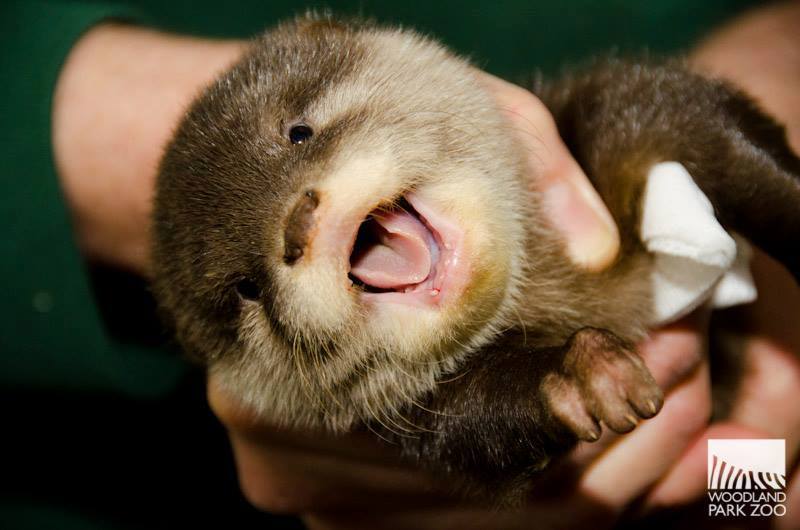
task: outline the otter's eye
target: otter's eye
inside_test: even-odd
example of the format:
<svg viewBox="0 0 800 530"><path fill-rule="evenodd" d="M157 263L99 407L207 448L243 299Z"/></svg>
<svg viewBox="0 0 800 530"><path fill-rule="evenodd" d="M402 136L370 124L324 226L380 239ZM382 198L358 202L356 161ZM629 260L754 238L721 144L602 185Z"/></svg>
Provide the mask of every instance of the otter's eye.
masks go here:
<svg viewBox="0 0 800 530"><path fill-rule="evenodd" d="M235 288L238 294L242 299L252 301L258 300L260 296L259 288L252 280L246 279L242 279L236 284Z"/></svg>
<svg viewBox="0 0 800 530"><path fill-rule="evenodd" d="M308 140L313 136L313 131L311 127L303 123L292 126L289 131L289 138L292 143L296 145L302 144Z"/></svg>

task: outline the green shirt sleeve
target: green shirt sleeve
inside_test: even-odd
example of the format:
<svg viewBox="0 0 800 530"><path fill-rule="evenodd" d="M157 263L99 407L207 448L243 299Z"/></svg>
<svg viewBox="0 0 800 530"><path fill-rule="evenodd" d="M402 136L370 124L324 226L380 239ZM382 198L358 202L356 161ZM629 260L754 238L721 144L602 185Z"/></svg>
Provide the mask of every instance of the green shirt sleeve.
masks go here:
<svg viewBox="0 0 800 530"><path fill-rule="evenodd" d="M0 15L0 115L3 121L0 136L0 173L3 183L0 199L0 276L3 287L0 302L0 385L10 388L18 387L79 388L85 391L110 390L136 396L156 396L173 387L183 370L182 361L157 349L144 348L118 342L110 336L97 309L83 260L74 242L68 213L65 206L54 167L50 141L52 93L60 70L72 46L86 30L101 21L111 19L142 21L144 17L129 5L21 0L4 3Z"/></svg>

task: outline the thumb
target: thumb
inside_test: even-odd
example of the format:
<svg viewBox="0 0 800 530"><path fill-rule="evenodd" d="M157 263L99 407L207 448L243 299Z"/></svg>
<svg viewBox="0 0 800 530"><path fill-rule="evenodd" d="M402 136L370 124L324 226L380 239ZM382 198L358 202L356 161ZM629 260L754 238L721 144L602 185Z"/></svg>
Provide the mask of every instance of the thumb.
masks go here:
<svg viewBox="0 0 800 530"><path fill-rule="evenodd" d="M529 91L481 71L480 79L489 89L524 144L531 173L531 186L541 193L544 208L550 222L564 236L567 252L574 263L588 270L603 270L614 260L619 250L619 234L615 223L596 191L561 139L552 115L540 100Z"/></svg>

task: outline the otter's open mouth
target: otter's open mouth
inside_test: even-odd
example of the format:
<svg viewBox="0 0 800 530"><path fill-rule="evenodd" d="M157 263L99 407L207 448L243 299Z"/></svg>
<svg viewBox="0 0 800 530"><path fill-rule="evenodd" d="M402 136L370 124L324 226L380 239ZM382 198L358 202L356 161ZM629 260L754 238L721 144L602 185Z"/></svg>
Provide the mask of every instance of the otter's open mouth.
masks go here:
<svg viewBox="0 0 800 530"><path fill-rule="evenodd" d="M459 292L466 281L468 272L463 259L463 232L458 226L432 208L417 194L412 193L406 195L391 208L379 208L371 212L361 224L350 257L350 280L363 291L362 296L370 301L402 303L427 306L439 304L443 299Z"/></svg>

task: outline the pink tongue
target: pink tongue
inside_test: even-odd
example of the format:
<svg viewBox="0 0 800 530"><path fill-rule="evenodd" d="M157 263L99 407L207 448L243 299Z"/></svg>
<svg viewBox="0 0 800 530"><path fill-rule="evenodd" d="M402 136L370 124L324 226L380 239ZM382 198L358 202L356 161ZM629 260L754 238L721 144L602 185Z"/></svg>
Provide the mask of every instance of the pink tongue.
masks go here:
<svg viewBox="0 0 800 530"><path fill-rule="evenodd" d="M404 210L398 210L377 215L369 222L378 225L372 227L375 238L374 244L360 251L351 264L351 274L366 284L375 287L385 289L394 289L419 283L428 277L431 267L431 258L429 244L430 233L420 220Z"/></svg>

